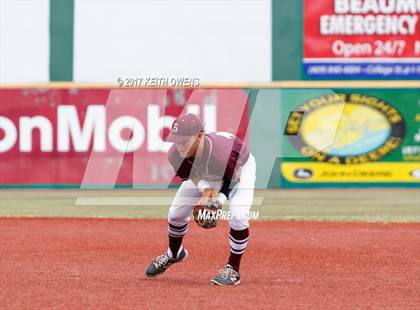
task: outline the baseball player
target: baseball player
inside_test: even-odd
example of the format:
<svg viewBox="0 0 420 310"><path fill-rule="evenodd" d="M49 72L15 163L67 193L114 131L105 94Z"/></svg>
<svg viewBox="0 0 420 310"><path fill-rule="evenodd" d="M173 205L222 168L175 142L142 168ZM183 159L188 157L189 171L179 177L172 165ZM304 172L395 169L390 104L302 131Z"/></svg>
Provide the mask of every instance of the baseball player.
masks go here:
<svg viewBox="0 0 420 310"><path fill-rule="evenodd" d="M183 238L187 231L189 218L195 206L205 204L210 201L215 202L221 206L228 198L230 202L229 213L229 222L230 230L229 237L230 253L227 264L209 283L217 285L236 285L240 283L240 275L239 271L241 258L247 246L249 238L249 228L248 216L253 201L255 182L256 164L253 156L239 138L227 132L221 132L205 133L202 121L195 114L184 114L174 121L167 141L175 143L168 152L169 160L177 174L183 181L174 198L168 214L168 225L169 245L166 253L155 258L148 267L145 272L148 277L153 277L161 274L171 265L182 261L188 256L188 252L183 246Z"/></svg>

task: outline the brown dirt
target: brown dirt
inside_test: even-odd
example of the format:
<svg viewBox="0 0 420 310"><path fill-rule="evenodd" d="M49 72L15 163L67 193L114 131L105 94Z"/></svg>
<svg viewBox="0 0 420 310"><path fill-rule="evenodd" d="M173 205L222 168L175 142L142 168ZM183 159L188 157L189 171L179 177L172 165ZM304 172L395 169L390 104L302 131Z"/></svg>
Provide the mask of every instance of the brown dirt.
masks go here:
<svg viewBox="0 0 420 310"><path fill-rule="evenodd" d="M87 308L138 309L205 309L209 308L262 309L416 309L420 303L420 224L373 224L349 223L260 221L251 223L251 239L243 260L241 271L242 284L235 287L215 287L208 284L209 279L225 264L228 254L227 236L228 228L224 221L217 229L208 231L201 229L192 222L184 244L191 254L184 263L173 266L159 278L150 279L144 278L143 271L153 257L163 253L167 245L166 222L162 220L63 219L32 218L0 218L1 281L0 308L5 309L66 309Z"/></svg>

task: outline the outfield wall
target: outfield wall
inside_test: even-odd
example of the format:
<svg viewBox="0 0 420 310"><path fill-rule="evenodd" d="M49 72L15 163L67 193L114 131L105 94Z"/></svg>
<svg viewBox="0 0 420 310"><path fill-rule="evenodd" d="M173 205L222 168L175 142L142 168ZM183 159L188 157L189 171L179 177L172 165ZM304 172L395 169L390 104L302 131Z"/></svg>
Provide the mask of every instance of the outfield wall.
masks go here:
<svg viewBox="0 0 420 310"><path fill-rule="evenodd" d="M287 82L255 88L233 88L230 84L197 89L148 89L96 87L79 84L48 84L29 87L7 86L0 89L0 184L4 187L98 187L102 188L125 187L165 187L178 183L167 160L167 151L170 145L162 142L176 116L187 111L198 114L204 119L207 131L224 131L236 134L246 141L257 160L257 184L258 188L275 187L352 186L417 186L420 179L420 116L419 112L420 94L417 81L409 82L323 82Z"/></svg>

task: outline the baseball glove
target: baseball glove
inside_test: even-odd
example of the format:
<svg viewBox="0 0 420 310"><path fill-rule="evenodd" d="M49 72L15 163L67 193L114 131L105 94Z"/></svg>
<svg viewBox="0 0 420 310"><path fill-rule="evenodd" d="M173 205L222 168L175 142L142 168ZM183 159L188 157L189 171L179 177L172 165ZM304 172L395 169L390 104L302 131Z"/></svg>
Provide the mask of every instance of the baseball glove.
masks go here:
<svg viewBox="0 0 420 310"><path fill-rule="evenodd" d="M220 213L221 212L217 212L223 208L220 202L216 200L211 200L207 202L207 203L195 206L193 212L194 221L201 227L207 229L216 227L217 225Z"/></svg>

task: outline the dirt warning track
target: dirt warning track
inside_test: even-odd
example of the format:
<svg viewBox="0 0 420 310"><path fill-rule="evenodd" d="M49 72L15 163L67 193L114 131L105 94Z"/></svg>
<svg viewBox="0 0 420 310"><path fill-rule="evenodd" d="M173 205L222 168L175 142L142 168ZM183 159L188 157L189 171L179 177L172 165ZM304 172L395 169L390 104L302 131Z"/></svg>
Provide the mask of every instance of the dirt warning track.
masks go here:
<svg viewBox="0 0 420 310"><path fill-rule="evenodd" d="M192 222L184 244L191 254L185 262L171 267L161 277L150 279L144 278L144 269L154 256L164 253L167 245L166 221L160 220L18 218L0 218L1 282L0 308L5 309L47 308L62 309L75 308L166 309L197 308L286 309L327 309L364 308L415 309L420 302L420 224L392 224L258 221L251 223L251 239L243 259L241 271L241 285L234 287L212 287L207 283L225 263L228 255L227 231L228 227L226 221L214 230L202 230Z"/></svg>

